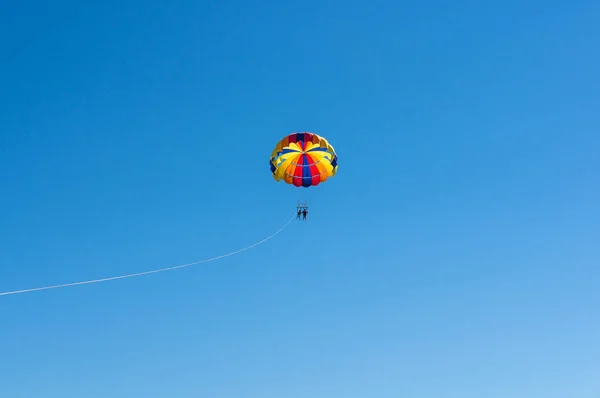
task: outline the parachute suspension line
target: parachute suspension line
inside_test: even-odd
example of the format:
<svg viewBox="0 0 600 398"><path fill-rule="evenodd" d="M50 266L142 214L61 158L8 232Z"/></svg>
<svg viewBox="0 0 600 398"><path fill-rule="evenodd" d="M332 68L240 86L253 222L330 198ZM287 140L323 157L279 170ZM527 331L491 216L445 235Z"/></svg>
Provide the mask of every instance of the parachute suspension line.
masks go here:
<svg viewBox="0 0 600 398"><path fill-rule="evenodd" d="M273 238L285 229L295 217L295 214L277 231L263 239L253 244L238 250L215 257L190 263L159 269L148 271L98 279L71 283L42 287L20 290L5 292L0 293L0 296L4 296L38 291L62 288L80 285L98 283L121 279L131 278L146 275L174 270L212 261L235 255L248 250L261 244Z"/></svg>

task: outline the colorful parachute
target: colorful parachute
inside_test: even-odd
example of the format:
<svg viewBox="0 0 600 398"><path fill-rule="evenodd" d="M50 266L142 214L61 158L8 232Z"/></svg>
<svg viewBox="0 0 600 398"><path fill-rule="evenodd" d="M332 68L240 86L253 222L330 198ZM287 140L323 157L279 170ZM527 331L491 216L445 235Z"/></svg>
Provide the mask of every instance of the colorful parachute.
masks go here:
<svg viewBox="0 0 600 398"><path fill-rule="evenodd" d="M335 175L337 171L337 156L334 149L324 137L308 132L302 133L294 133L289 135L278 142L271 155L270 162L270 168L276 181L284 180L288 184L292 184L297 187L306 187L315 186L325 181L330 177Z"/></svg>

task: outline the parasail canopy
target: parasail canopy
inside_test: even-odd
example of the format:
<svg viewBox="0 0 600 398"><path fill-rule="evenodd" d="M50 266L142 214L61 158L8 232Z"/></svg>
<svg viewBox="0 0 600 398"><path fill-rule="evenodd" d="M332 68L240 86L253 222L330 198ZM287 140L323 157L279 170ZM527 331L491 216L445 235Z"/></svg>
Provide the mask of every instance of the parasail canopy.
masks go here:
<svg viewBox="0 0 600 398"><path fill-rule="evenodd" d="M274 178L277 181L284 181L289 184L299 187L306 187L315 186L333 176L337 173L337 156L335 151L331 144L324 138L316 134L308 132L292 133L279 141L272 152L270 159L270 168Z"/></svg>

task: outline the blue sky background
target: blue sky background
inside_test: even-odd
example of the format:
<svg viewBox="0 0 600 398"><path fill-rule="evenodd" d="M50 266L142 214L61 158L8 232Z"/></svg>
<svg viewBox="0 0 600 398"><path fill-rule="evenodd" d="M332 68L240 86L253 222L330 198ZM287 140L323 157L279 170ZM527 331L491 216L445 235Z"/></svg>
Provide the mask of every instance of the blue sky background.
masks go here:
<svg viewBox="0 0 600 398"><path fill-rule="evenodd" d="M600 393L599 148L600 110L600 4L592 1L374 2L311 1L280 3L104 0L99 2L5 0L0 6L0 292L149 270L199 260L235 250L274 232L289 219L298 198L311 201L310 222L292 224L275 239L241 255L179 271L95 285L0 297L0 396L8 398L154 397L376 398L597 398ZM328 137L339 153L339 175L315 189L299 189L273 182L267 160L276 141L293 131L312 131Z"/></svg>

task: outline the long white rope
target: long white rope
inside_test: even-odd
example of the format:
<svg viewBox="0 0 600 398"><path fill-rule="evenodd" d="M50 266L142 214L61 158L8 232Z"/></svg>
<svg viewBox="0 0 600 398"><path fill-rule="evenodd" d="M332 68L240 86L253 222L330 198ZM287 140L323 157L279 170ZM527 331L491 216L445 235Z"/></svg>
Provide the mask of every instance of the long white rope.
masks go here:
<svg viewBox="0 0 600 398"><path fill-rule="evenodd" d="M0 296L4 296L38 291L68 287L89 284L98 283L146 275L174 270L212 261L231 256L246 251L267 241L274 237L285 229L293 219L296 216L292 216L279 230L265 238L251 245L235 251L215 257L190 263L160 269L124 275L92 280L71 283L42 287L12 291L0 293Z"/></svg>

